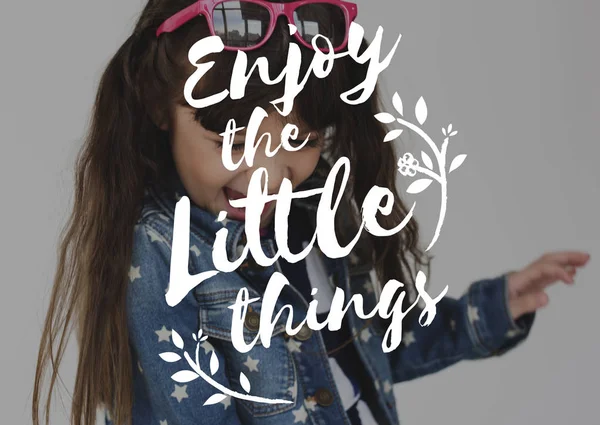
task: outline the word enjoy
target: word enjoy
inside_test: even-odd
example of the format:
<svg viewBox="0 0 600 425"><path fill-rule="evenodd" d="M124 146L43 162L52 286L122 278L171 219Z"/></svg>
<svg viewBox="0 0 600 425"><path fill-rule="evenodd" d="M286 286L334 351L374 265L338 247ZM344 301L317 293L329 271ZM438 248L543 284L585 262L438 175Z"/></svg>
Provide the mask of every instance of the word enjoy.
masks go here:
<svg viewBox="0 0 600 425"><path fill-rule="evenodd" d="M282 97L270 102L282 116L286 116L291 112L294 99L304 87L312 72L318 78L325 78L332 70L334 60L348 55L359 64L369 63L364 81L353 88L341 94L341 98L345 103L355 105L365 102L374 91L379 74L388 67L402 35L399 35L390 52L381 62L380 54L383 30L381 26L377 30L376 36L365 51L359 55L359 51L365 30L359 24L352 22L349 31L348 49L335 54L329 39L319 34L311 40L315 53L304 77L300 81L301 53L300 47L294 43L289 44L286 66L275 79L271 79L269 72L269 65L266 57L259 57L248 72L248 58L244 51L238 50L230 82L230 89L199 99L193 98L193 90L200 80L214 65L215 61L201 62L207 54L223 52L224 44L219 36L209 36L198 41L188 51L188 60L197 70L188 78L184 86L184 96L188 104L195 108L204 108L220 102L229 96L234 100L243 98L247 83L255 68L258 68L260 78L266 85L274 85L285 79L284 93ZM317 48L319 37L328 44L328 52L323 52ZM349 96L362 91L358 98L350 100ZM293 25L289 25L292 34L298 29ZM277 108L279 103L283 103L283 109Z"/></svg>

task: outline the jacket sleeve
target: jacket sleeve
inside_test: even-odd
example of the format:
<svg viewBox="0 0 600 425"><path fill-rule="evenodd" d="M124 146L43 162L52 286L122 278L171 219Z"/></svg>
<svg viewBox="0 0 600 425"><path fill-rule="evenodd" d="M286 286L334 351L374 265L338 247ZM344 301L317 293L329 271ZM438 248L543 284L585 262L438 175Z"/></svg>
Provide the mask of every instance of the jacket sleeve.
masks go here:
<svg viewBox="0 0 600 425"><path fill-rule="evenodd" d="M177 306L170 307L165 300L170 271L171 241L167 241L147 224L137 224L135 228L133 256L129 276L127 303L128 327L134 367L134 423L150 423L174 425L211 425L215 423L241 424L236 412L234 399L228 396L219 402L204 406L205 401L215 394L223 393L195 374L189 371L181 383L171 378L176 372L193 370L184 355L184 351L188 353L191 361L195 362L197 344L198 348L198 365L210 378L230 389L225 367L220 367L214 375L209 374L211 357L214 351L220 365L226 364L223 354L208 341L198 340L197 335L199 328L199 307L192 290ZM173 353L169 362L162 359L160 353ZM183 340L183 349L177 347L178 338L175 331Z"/></svg>
<svg viewBox="0 0 600 425"><path fill-rule="evenodd" d="M472 283L464 295L458 299L445 297L437 303L435 316L432 322L426 327L421 326L417 314L412 323L405 323L401 346L388 354L392 368L394 382L402 382L433 373L464 359L478 359L502 355L522 342L529 335L536 313L525 314L515 321L511 317L508 306L507 273L495 278L480 280Z"/></svg>

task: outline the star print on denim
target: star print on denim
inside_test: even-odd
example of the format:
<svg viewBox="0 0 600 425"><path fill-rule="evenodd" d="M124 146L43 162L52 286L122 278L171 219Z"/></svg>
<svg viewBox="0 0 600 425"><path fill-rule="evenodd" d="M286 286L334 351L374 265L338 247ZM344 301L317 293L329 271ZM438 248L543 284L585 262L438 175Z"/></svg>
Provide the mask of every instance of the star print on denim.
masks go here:
<svg viewBox="0 0 600 425"><path fill-rule="evenodd" d="M131 266L140 270L133 282L127 279L127 316L133 366L138 365L133 376L134 403L132 409L132 425L160 425L161 420L180 425L196 425L200 423L225 423L229 425L256 425L267 420L275 425L294 424L294 412L303 406L307 414L305 424L311 424L341 425L349 423L331 377L332 370L325 347L314 343L323 336L321 331L314 331L309 339L288 348L282 331L271 342L279 345L279 351L257 347L251 352L241 355L228 340L231 311L227 307L241 287L253 287L261 297L259 270L230 273L206 281L173 308L165 303L165 288L168 284L175 199L171 191L147 190L140 217L135 227ZM383 353L380 346L381 336L368 326L370 338L355 317L351 315L355 346L365 355L352 365L355 371L362 371L369 386L363 391L372 396L374 403L357 402L355 420L365 425L398 423L392 385L436 372L464 359L479 359L506 352L526 339L533 323L534 313L513 322L507 311L506 275L475 281L460 299L444 298L437 306L436 318L428 327L422 327L416 322L403 323L404 343L391 353ZM180 365L165 363L159 356L171 343L170 329L175 329L186 339L203 327L210 340L202 343L199 358L201 370L210 371L211 351L218 355L222 365L212 378L228 388L235 384L240 370L248 374L254 390L295 402L290 406L242 405L245 401L223 399L213 405L203 406L204 402L215 393L214 388L200 381L193 381L177 399L172 375L181 369ZM212 269L211 250L215 233L225 225L215 221L216 216L193 205L190 212L193 231L190 235L190 274ZM374 273L349 273L347 258L326 260L324 284L343 285L345 281L358 292L375 296L368 288L375 289ZM243 222L226 222L228 253L234 259L239 238L243 233ZM318 388L330 389L331 406L322 406L314 396ZM251 371L245 364L249 354L259 371ZM335 270L343 272L340 281L331 279ZM309 208L308 203L297 201L296 205ZM469 313L469 306L477 308L477 314ZM285 301L298 302L298 295ZM112 425L107 411L106 425ZM227 370L238 371L235 375L228 374ZM313 187L323 187L319 180ZM368 417L369 409L376 421ZM236 357L235 364L226 361ZM268 366L274 363L278 365L277 369ZM152 236L158 234L162 242ZM243 419L238 412L245 412ZM269 271L281 265L277 263Z"/></svg>
<svg viewBox="0 0 600 425"><path fill-rule="evenodd" d="M258 366L259 360L252 359L250 356L248 356L246 361L244 364L249 370L250 371L254 371L258 372Z"/></svg>
<svg viewBox="0 0 600 425"><path fill-rule="evenodd" d="M172 397L176 398L178 402L181 402L184 398L188 398L187 389L187 385L180 386L176 384L175 385L175 389L171 395Z"/></svg>
<svg viewBox="0 0 600 425"><path fill-rule="evenodd" d="M136 267L131 266L129 273L129 278L132 283L134 280L142 277L140 273L140 266Z"/></svg>

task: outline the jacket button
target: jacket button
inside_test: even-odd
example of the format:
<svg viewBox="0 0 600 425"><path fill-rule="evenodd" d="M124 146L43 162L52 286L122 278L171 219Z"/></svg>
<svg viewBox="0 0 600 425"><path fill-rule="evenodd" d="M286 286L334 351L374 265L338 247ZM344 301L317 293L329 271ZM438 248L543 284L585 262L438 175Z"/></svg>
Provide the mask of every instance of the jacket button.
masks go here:
<svg viewBox="0 0 600 425"><path fill-rule="evenodd" d="M247 329L251 331L257 331L259 330L260 320L260 316L257 312L253 311L249 311L246 315L244 324Z"/></svg>
<svg viewBox="0 0 600 425"><path fill-rule="evenodd" d="M300 341L305 341L309 339L312 335L312 330L305 324L304 324L295 336L296 339Z"/></svg>
<svg viewBox="0 0 600 425"><path fill-rule="evenodd" d="M334 403L334 399L333 394L329 390L325 388L321 388L316 391L314 397L315 397L315 401L320 405L325 407L329 406Z"/></svg>

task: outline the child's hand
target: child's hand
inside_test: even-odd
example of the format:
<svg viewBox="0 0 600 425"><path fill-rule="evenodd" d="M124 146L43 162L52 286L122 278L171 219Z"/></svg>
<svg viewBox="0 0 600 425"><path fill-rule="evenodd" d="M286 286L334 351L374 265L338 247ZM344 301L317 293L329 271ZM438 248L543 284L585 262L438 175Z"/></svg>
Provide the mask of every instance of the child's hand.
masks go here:
<svg viewBox="0 0 600 425"><path fill-rule="evenodd" d="M509 294L509 306L513 319L517 319L524 314L532 312L548 303L548 296L544 291L547 286L560 280L568 284L573 284L573 278L576 273L576 268L585 265L590 257L588 253L564 251L546 254L520 271L509 273L507 278Z"/></svg>

